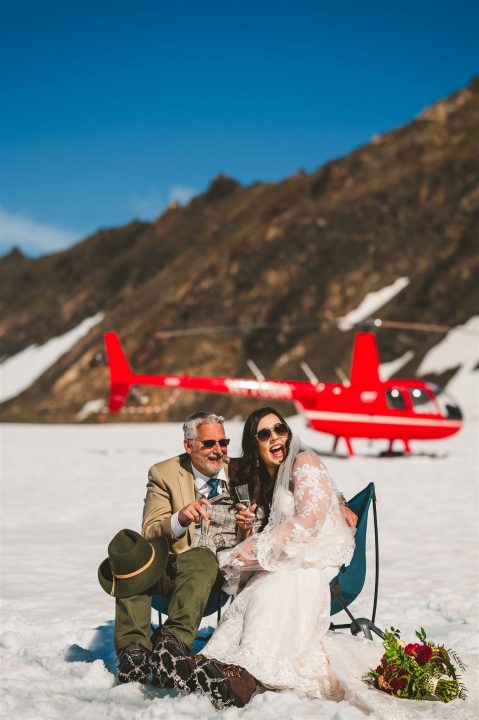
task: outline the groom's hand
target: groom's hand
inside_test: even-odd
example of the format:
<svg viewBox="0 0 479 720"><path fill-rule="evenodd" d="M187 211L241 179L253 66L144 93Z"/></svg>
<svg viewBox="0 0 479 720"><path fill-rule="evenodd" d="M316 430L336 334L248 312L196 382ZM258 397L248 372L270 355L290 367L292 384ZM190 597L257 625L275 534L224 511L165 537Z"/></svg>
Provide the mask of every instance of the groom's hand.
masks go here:
<svg viewBox="0 0 479 720"><path fill-rule="evenodd" d="M211 503L205 498L200 498L190 503L179 511L178 518L179 523L182 527L186 527L193 522L196 524L200 521L200 517L201 517L208 522L209 518L202 506L212 507Z"/></svg>

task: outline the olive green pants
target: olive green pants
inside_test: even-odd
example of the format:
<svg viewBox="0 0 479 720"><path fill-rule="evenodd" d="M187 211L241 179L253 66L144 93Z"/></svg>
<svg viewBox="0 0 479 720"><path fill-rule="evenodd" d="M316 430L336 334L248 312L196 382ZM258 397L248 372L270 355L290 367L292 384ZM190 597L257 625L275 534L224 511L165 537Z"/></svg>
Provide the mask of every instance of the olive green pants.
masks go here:
<svg viewBox="0 0 479 720"><path fill-rule="evenodd" d="M124 599L116 599L115 628L114 640L117 651L135 641L151 651L151 597L155 592L169 598L168 618L164 627L174 633L191 651L209 595L218 575L218 561L212 551L206 548L194 548L177 555L170 555L165 571L157 583L143 594Z"/></svg>

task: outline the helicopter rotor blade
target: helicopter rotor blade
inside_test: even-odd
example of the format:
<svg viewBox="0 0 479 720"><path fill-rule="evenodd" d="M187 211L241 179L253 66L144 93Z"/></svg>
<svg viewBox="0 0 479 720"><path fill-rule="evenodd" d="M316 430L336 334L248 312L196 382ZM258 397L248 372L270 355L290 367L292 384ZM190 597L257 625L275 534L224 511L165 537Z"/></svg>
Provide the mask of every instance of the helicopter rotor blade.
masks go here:
<svg viewBox="0 0 479 720"><path fill-rule="evenodd" d="M246 334L256 330L263 330L280 331L284 333L295 333L301 329L319 329L320 325L336 326L336 319L325 315L310 320L292 324L284 323L250 323L182 328L176 328L160 330L155 333L155 337L159 340L192 336L213 335L237 335ZM463 334L479 336L477 331L457 326L442 325L438 324L390 320L384 320L372 317L351 325L351 331L369 329L408 330L421 332L446 333L452 330Z"/></svg>
<svg viewBox="0 0 479 720"><path fill-rule="evenodd" d="M479 334L477 331L460 327L462 326L453 326L425 323L399 321L387 320L383 320L380 318L377 318L368 320L368 323L377 328L397 329L399 330L404 329L408 330L424 332L445 333L451 330L465 334L478 336Z"/></svg>

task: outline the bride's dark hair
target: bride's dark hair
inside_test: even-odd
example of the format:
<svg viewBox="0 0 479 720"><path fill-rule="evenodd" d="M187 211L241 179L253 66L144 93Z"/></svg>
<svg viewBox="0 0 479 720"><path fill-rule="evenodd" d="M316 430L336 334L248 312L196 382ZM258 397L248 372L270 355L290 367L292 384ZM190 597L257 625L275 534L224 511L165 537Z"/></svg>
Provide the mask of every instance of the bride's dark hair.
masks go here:
<svg viewBox="0 0 479 720"><path fill-rule="evenodd" d="M276 415L281 422L287 424L282 414L272 407L268 406L252 412L245 421L242 439L242 453L239 463L239 483L247 483L249 488L251 501L263 509L265 515L262 523L261 530L265 527L270 514L271 504L275 483L275 479L271 478L259 454L258 448L257 431L260 420L267 415L272 414ZM286 444L286 453L288 452L291 435L290 428Z"/></svg>

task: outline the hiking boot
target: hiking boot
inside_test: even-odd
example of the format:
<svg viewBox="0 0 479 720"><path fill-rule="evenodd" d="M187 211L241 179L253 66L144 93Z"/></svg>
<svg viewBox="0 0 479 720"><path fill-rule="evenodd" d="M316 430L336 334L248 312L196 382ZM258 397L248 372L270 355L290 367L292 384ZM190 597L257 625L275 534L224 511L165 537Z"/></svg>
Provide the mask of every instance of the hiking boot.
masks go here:
<svg viewBox="0 0 479 720"><path fill-rule="evenodd" d="M158 685L164 688L174 688L182 692L190 692L187 682L192 669L187 649L183 642L172 633L165 629L161 628L156 630L152 638L153 648L150 658L150 667L152 674L152 680L153 684Z"/></svg>
<svg viewBox="0 0 479 720"><path fill-rule="evenodd" d="M196 659L196 665L187 684L192 688L201 690L210 700L218 711L232 706L243 707L249 702L257 687L257 680L245 669L235 664L226 664L198 655Z"/></svg>
<svg viewBox="0 0 479 720"><path fill-rule="evenodd" d="M146 682L149 671L149 658L150 654L148 650L139 643L131 643L118 651L118 680L122 683L135 682L137 681L143 684Z"/></svg>

